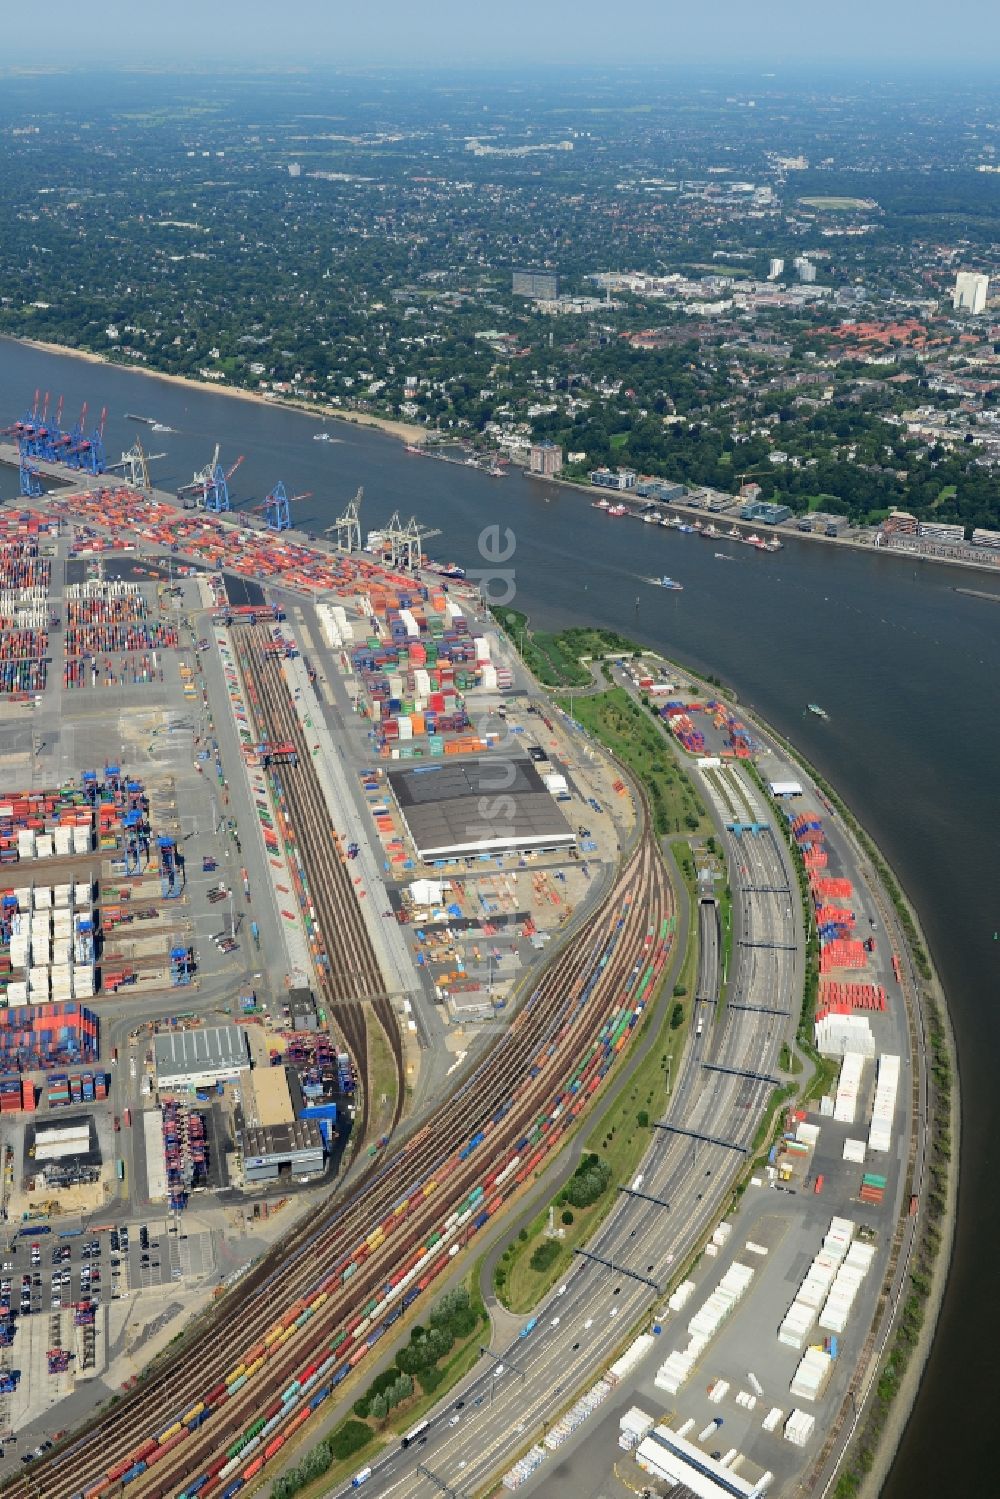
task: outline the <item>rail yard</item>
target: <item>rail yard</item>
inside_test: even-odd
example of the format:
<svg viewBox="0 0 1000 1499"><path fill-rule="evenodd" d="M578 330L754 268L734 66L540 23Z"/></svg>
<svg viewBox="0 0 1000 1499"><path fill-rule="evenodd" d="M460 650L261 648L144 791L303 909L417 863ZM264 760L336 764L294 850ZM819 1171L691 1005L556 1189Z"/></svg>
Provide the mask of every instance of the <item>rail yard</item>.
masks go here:
<svg viewBox="0 0 1000 1499"><path fill-rule="evenodd" d="M683 955L678 950L680 905L640 791L578 725L537 694L467 589L373 558L274 535L236 515L192 514L126 487L67 493L3 518L0 702L13 751L4 766L8 1014L26 1014L4 1060L20 1086L4 1135L12 1197L5 1252L23 1255L34 1236L124 1233L137 1216L171 1233L169 1274L200 1316L144 1377L121 1378L120 1311L102 1299L89 1267L73 1311L95 1326L103 1384L117 1399L96 1412L73 1375L57 1276L49 1313L59 1394L76 1429L20 1454L0 1450L0 1482L17 1499L229 1499L263 1489L356 1396L359 1379L450 1278L465 1249L485 1246L486 1264L602 1086L621 1072L629 1046ZM817 1417L832 1422L856 1383L878 1285L890 1267L891 1225L908 1191L906 1148L913 1091L887 1082L910 1063L904 980L885 908L856 879L854 852L788 764L720 704L695 701L656 664L614 669L627 692L665 700L659 719L709 810L713 859L691 840L701 864L691 916L698 980L683 1022L689 1028L632 1183L617 1182L617 1200L569 1272L519 1336L497 1317L491 1352L410 1442L371 1459L362 1479L378 1494L473 1493L502 1481L593 1493L612 1416L627 1395L657 1410L661 1443L744 1493L789 1492L819 1455ZM38 1126L50 1126L71 1048L42 1056L47 1006L64 996L84 1004L89 1069L109 1084L73 1122L96 1195L31 1201L28 1123L14 1124L40 1074ZM820 932L816 1047L854 1060L820 1101L779 1116L779 1142L762 1161L761 1122L787 1068L805 977L806 924ZM801 1260L832 1238L858 1236L848 1321L784 1292ZM680 1309L690 1296L713 1295L717 1268L747 1293L724 1330L688 1347ZM5 1368L28 1346L36 1236L19 1314L7 1300ZM632 1446L627 1486L674 1474L650 1435ZM205 1275L186 1283L182 1214L204 1216ZM791 1405L802 1347L822 1361L813 1414ZM71 916L53 916L68 871L87 879ZM877 1082L869 1150L850 1131ZM147 1294L151 1254L111 1300ZM45 1396L29 1398L21 1368L24 1420L35 1434ZM715 1371L708 1394L687 1385L693 1368ZM224 1256L234 1222L245 1245L238 1261Z"/></svg>

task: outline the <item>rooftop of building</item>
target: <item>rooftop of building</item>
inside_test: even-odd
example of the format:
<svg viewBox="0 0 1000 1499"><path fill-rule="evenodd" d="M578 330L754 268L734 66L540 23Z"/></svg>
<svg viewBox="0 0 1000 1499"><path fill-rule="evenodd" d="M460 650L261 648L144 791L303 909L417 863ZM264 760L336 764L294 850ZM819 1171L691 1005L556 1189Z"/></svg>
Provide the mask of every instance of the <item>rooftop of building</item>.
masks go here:
<svg viewBox="0 0 1000 1499"><path fill-rule="evenodd" d="M162 1082L201 1071L238 1071L247 1065L249 1055L246 1036L243 1030L233 1024L187 1030L177 1030L155 1035L153 1042L154 1061L158 1080Z"/></svg>
<svg viewBox="0 0 1000 1499"><path fill-rule="evenodd" d="M575 837L557 803L546 789L531 760L526 757L485 759L457 757L448 762L389 770L389 782L415 845L423 858L482 853L507 848L548 847L573 843Z"/></svg>

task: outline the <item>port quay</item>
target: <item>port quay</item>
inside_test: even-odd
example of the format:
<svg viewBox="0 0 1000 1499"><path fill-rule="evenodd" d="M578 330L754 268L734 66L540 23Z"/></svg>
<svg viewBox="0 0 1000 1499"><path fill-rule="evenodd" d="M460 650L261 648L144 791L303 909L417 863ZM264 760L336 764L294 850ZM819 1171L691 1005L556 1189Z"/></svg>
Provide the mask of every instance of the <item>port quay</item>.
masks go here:
<svg viewBox="0 0 1000 1499"><path fill-rule="evenodd" d="M372 1426L356 1461L331 1468L324 1491L402 1495L515 1489L583 1494L583 1482L686 1483L700 1494L826 1494L862 1426L922 1240L934 1101L928 1061L927 975L872 847L792 750L768 728L651 651L607 666L612 685L643 710L698 799L687 878L675 835L658 834L650 795L531 675L459 567L411 566L413 537L387 527L367 550L349 505L324 543L298 533L275 493L256 516L227 510L216 470L184 499L92 474L0 510L0 688L6 985L3 1086L4 1310L3 1491L22 1499L259 1493L341 1423L417 1322L478 1265L490 1321L458 1382L397 1427ZM683 1029L662 1101L644 1124L639 1162L530 1316L498 1303L491 1274L498 1253L553 1197L598 1116L628 1091L676 999Z"/></svg>

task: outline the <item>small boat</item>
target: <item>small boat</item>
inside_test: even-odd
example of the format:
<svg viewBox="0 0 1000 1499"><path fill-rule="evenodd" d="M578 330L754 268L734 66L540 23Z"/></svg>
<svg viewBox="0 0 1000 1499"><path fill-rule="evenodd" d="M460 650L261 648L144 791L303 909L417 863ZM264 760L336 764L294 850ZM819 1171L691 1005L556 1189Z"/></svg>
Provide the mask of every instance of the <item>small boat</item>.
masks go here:
<svg viewBox="0 0 1000 1499"><path fill-rule="evenodd" d="M695 526L685 523L680 523L677 528L681 533L688 534L694 534L696 530Z"/></svg>
<svg viewBox="0 0 1000 1499"><path fill-rule="evenodd" d="M828 713L821 707L814 703L809 703L807 706L810 712L826 721L829 717Z"/></svg>
<svg viewBox="0 0 1000 1499"><path fill-rule="evenodd" d="M175 429L174 429L168 425L155 421L151 423L151 429L153 432L164 433L173 433Z"/></svg>
<svg viewBox="0 0 1000 1499"><path fill-rule="evenodd" d="M702 530L700 534L705 538L710 539L715 539L719 533L713 523L709 522Z"/></svg>
<svg viewBox="0 0 1000 1499"><path fill-rule="evenodd" d="M783 543L778 538L770 538L764 545L763 549L771 553L780 551L783 547Z"/></svg>
<svg viewBox="0 0 1000 1499"><path fill-rule="evenodd" d="M734 524L727 534L730 539L741 541L744 539L743 534Z"/></svg>
<svg viewBox="0 0 1000 1499"><path fill-rule="evenodd" d="M141 422L151 427L156 425L155 419L153 418L132 413L125 413L125 419L135 421Z"/></svg>
<svg viewBox="0 0 1000 1499"><path fill-rule="evenodd" d="M497 465L493 465L486 471L489 477L506 477L506 471L501 467Z"/></svg>
<svg viewBox="0 0 1000 1499"><path fill-rule="evenodd" d="M331 440L331 436L328 432L324 431L313 435L313 440L319 442L327 442Z"/></svg>
<svg viewBox="0 0 1000 1499"><path fill-rule="evenodd" d="M718 560L732 561L735 560L732 556L733 555L722 552L715 552L714 556Z"/></svg>
<svg viewBox="0 0 1000 1499"><path fill-rule="evenodd" d="M625 516L628 512L627 507L623 504L619 504L609 506L606 513L610 516L617 517Z"/></svg>
<svg viewBox="0 0 1000 1499"><path fill-rule="evenodd" d="M669 577L665 575L657 579L650 579L652 585L674 591L683 591L683 585Z"/></svg>
<svg viewBox="0 0 1000 1499"><path fill-rule="evenodd" d="M600 510L606 510L610 508L610 502L606 498L602 498L592 503L592 508L596 508Z"/></svg>

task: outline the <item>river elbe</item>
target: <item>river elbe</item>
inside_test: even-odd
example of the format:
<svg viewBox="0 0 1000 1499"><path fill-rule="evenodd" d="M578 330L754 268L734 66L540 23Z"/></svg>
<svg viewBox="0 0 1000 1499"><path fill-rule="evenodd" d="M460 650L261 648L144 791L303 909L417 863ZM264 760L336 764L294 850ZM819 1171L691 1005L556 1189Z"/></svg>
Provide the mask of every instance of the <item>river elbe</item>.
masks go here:
<svg viewBox="0 0 1000 1499"><path fill-rule="evenodd" d="M923 1494L985 1493L1000 1462L999 1298L994 1285L1000 1204L993 1174L1000 1126L1000 1004L996 988L1000 951L1000 837L998 833L1000 603L955 593L957 585L1000 594L1000 582L979 573L791 540L774 556L608 517L579 492L512 474L503 479L405 453L401 442L371 430L330 422L331 442L312 441L320 426L312 418L0 341L0 425L7 425L31 407L36 389L64 396L64 425L72 425L86 399L90 426L107 406L106 439L112 460L140 434L147 450L167 455L152 465L156 485L170 491L208 461L217 440L226 466L246 454L232 485L237 506L257 504L279 478L291 494L312 491L295 509L296 524L316 530L328 525L363 485L362 530L376 527L397 509L444 533L427 544L432 556L478 566L477 536L496 523L514 532L514 602L539 626L592 623L615 628L724 681L798 746L838 788L884 850L917 908L950 1002L958 1042L963 1104L962 1174L956 1246L942 1316L917 1404L884 1494L894 1499ZM177 430L163 435L125 419L125 412L151 416ZM663 593L647 580L666 572L683 584L683 593ZM14 498L17 473L0 469L0 498ZM826 723L804 712L811 700L828 710Z"/></svg>

